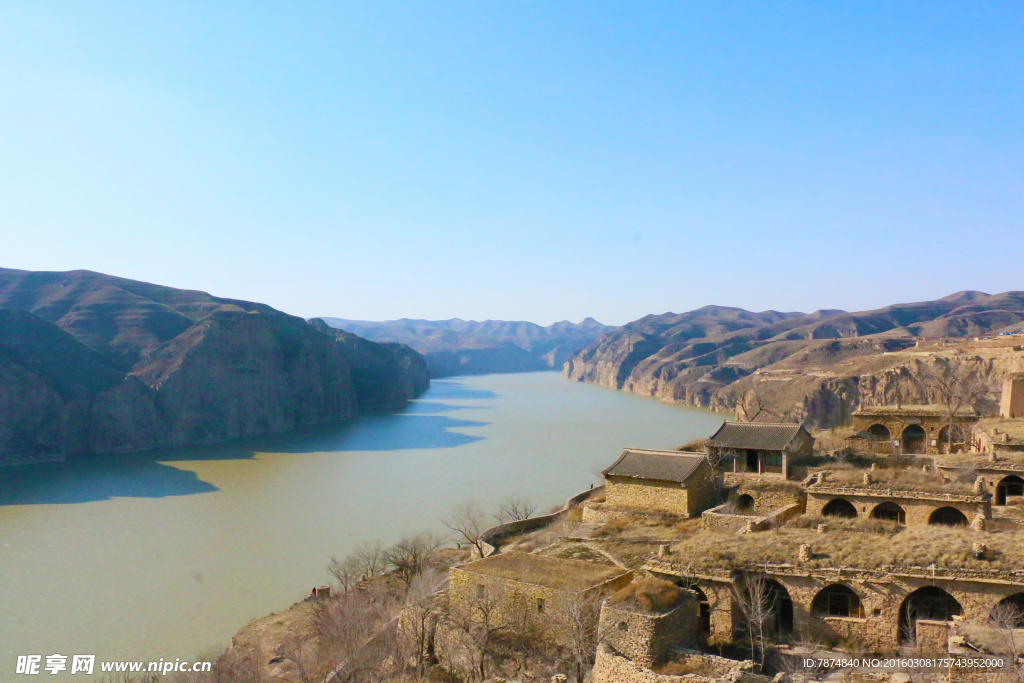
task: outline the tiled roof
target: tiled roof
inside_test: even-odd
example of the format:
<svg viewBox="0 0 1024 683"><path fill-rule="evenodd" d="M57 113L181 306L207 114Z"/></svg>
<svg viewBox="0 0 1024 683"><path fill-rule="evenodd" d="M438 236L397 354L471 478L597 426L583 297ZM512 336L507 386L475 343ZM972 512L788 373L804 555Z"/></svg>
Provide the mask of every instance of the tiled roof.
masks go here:
<svg viewBox="0 0 1024 683"><path fill-rule="evenodd" d="M674 451L646 450L626 448L616 462L601 473L606 476L610 475L614 476L684 483L697 469L706 458L705 454Z"/></svg>
<svg viewBox="0 0 1024 683"><path fill-rule="evenodd" d="M803 428L801 424L783 423L749 423L725 422L709 441L709 446L742 449L775 450L783 450L789 445Z"/></svg>

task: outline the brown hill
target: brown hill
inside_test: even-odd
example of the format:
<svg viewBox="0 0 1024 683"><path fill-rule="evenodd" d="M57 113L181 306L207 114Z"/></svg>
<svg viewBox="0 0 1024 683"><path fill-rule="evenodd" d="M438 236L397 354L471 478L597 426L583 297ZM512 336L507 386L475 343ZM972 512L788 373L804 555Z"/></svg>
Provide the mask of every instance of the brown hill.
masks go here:
<svg viewBox="0 0 1024 683"><path fill-rule="evenodd" d="M734 411L738 397L762 394L774 419L801 419L813 426L831 427L842 423L860 401L904 400L914 394L911 381L893 384L882 376L891 373L909 379L914 369L908 367L921 360L906 356L918 337L966 337L1020 329L1024 316L1024 291L992 295L977 292L961 292L936 301L892 305L878 310L853 313L826 309L811 314L768 312L757 313L713 305L682 314L649 315L604 335L569 359L563 368L566 377L672 401L726 411ZM988 367L994 382L1004 366L997 363Z"/></svg>
<svg viewBox="0 0 1024 683"><path fill-rule="evenodd" d="M0 453L24 455L130 451L223 440L354 418L358 409L397 408L424 389L427 381L424 359L407 347L338 340L301 320L262 304L214 297L204 292L181 290L86 271L34 272L0 268Z"/></svg>

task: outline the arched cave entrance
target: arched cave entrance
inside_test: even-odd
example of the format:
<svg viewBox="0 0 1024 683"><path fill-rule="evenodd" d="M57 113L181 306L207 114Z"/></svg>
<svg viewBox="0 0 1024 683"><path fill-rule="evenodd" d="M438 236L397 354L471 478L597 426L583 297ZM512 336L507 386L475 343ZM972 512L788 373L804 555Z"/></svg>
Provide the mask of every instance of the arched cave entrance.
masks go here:
<svg viewBox="0 0 1024 683"><path fill-rule="evenodd" d="M831 616L864 618L864 611L859 596L847 586L840 584L832 584L823 589L813 598L811 613L818 616Z"/></svg>
<svg viewBox="0 0 1024 683"><path fill-rule="evenodd" d="M925 452L925 446L926 432L920 425L912 424L906 427L902 434L902 452L906 454L920 454Z"/></svg>
<svg viewBox="0 0 1024 683"><path fill-rule="evenodd" d="M822 512L823 516L831 516L847 518L856 518L858 515L857 511L853 504L846 500L841 498L837 498L830 501L823 507Z"/></svg>
<svg viewBox="0 0 1024 683"><path fill-rule="evenodd" d="M736 508L741 511L749 511L753 510L755 503L754 498L747 494L741 494L736 501Z"/></svg>
<svg viewBox="0 0 1024 683"><path fill-rule="evenodd" d="M938 437L938 442L943 452L947 453L951 453L960 445L965 444L965 436L963 430L957 426L953 426L952 431L952 439L950 439L950 427L947 425L940 430Z"/></svg>
<svg viewBox="0 0 1024 683"><path fill-rule="evenodd" d="M902 525L906 523L906 516L905 511L902 507L895 503L890 501L886 501L876 506L871 513L871 517L877 519L890 521L894 521Z"/></svg>
<svg viewBox="0 0 1024 683"><path fill-rule="evenodd" d="M1008 475L998 482L996 489L996 504L1001 506L1006 505L1008 496L1024 496L1024 479L1016 475Z"/></svg>
<svg viewBox="0 0 1024 683"><path fill-rule="evenodd" d="M698 586L694 585L689 588L697 595L699 602L699 617L700 633L706 638L711 632L711 619L710 604L705 592Z"/></svg>
<svg viewBox="0 0 1024 683"><path fill-rule="evenodd" d="M888 441L891 436L890 430L885 425L876 423L870 426L867 431L876 440L881 441L883 440Z"/></svg>
<svg viewBox="0 0 1024 683"><path fill-rule="evenodd" d="M901 605L899 617L899 642L904 643L913 643L916 639L916 624L917 620L951 621L952 617L962 613L962 608L959 602L943 589L933 586L927 586L916 590L906 597Z"/></svg>
<svg viewBox="0 0 1024 683"><path fill-rule="evenodd" d="M748 575L743 591L742 600L749 603L756 603L758 591L754 589L754 582L759 581L763 583L760 590L764 620L763 624L766 631L773 634L791 634L793 630L793 606L791 598L786 588L779 582L761 575ZM757 604L747 606L757 613ZM754 593L753 599L750 593Z"/></svg>
<svg viewBox="0 0 1024 683"><path fill-rule="evenodd" d="M993 609L990 614L990 618L995 627L1024 629L1024 593L1016 593L1001 600Z"/></svg>
<svg viewBox="0 0 1024 683"><path fill-rule="evenodd" d="M952 507L943 507L937 509L931 513L928 520L928 524L933 525L960 526L967 526L969 522L965 514L956 508Z"/></svg>

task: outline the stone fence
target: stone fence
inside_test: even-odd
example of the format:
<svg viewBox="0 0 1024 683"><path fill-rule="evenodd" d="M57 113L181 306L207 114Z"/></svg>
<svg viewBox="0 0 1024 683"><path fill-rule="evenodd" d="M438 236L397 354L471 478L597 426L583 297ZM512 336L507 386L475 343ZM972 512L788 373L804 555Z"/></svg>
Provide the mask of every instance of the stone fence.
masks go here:
<svg viewBox="0 0 1024 683"><path fill-rule="evenodd" d="M708 510L702 513L702 528L726 533L746 530L750 532L763 531L780 526L790 519L803 513L806 506L801 502L790 504L764 515L753 515L733 514L728 511L733 506L730 502Z"/></svg>
<svg viewBox="0 0 1024 683"><path fill-rule="evenodd" d="M721 682L740 683L769 683L773 678L751 672L754 664L749 661L738 661L701 653L685 651L688 659L697 659L703 666L704 674L691 673L683 675L663 675L641 666L616 652L606 644L602 643L598 646L592 677L593 683L717 683Z"/></svg>
<svg viewBox="0 0 1024 683"><path fill-rule="evenodd" d="M808 486L808 492L821 494L845 496L853 496L900 499L917 500L929 500L974 503L983 503L989 500L990 495L972 495L893 489L888 489L861 487L840 487L823 485L819 483Z"/></svg>
<svg viewBox="0 0 1024 683"><path fill-rule="evenodd" d="M604 492L604 484L580 493L568 499L561 509L553 513L507 523L487 529L481 536L484 558L498 552L497 548L504 541L512 537L546 527L564 519L572 509L592 498Z"/></svg>

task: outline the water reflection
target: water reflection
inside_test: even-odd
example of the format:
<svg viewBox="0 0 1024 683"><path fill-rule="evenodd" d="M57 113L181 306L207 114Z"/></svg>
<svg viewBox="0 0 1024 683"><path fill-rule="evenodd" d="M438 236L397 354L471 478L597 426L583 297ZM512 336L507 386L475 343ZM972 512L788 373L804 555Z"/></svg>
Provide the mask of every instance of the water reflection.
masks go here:
<svg viewBox="0 0 1024 683"><path fill-rule="evenodd" d="M453 448L484 440L485 436L471 435L452 430L487 427L488 422L452 418L442 413L485 407L459 405L433 400L413 401L405 411L370 415L340 424L304 428L294 432L244 439L226 443L162 450L130 455L74 456L63 462L0 468L0 505L72 504L108 500L112 498L156 498L216 492L218 487L199 479L196 473L165 464L184 461L235 460L253 459L257 453L294 454L333 452L368 452ZM435 381L428 393L431 399L465 400L494 399L498 394L450 380Z"/></svg>

